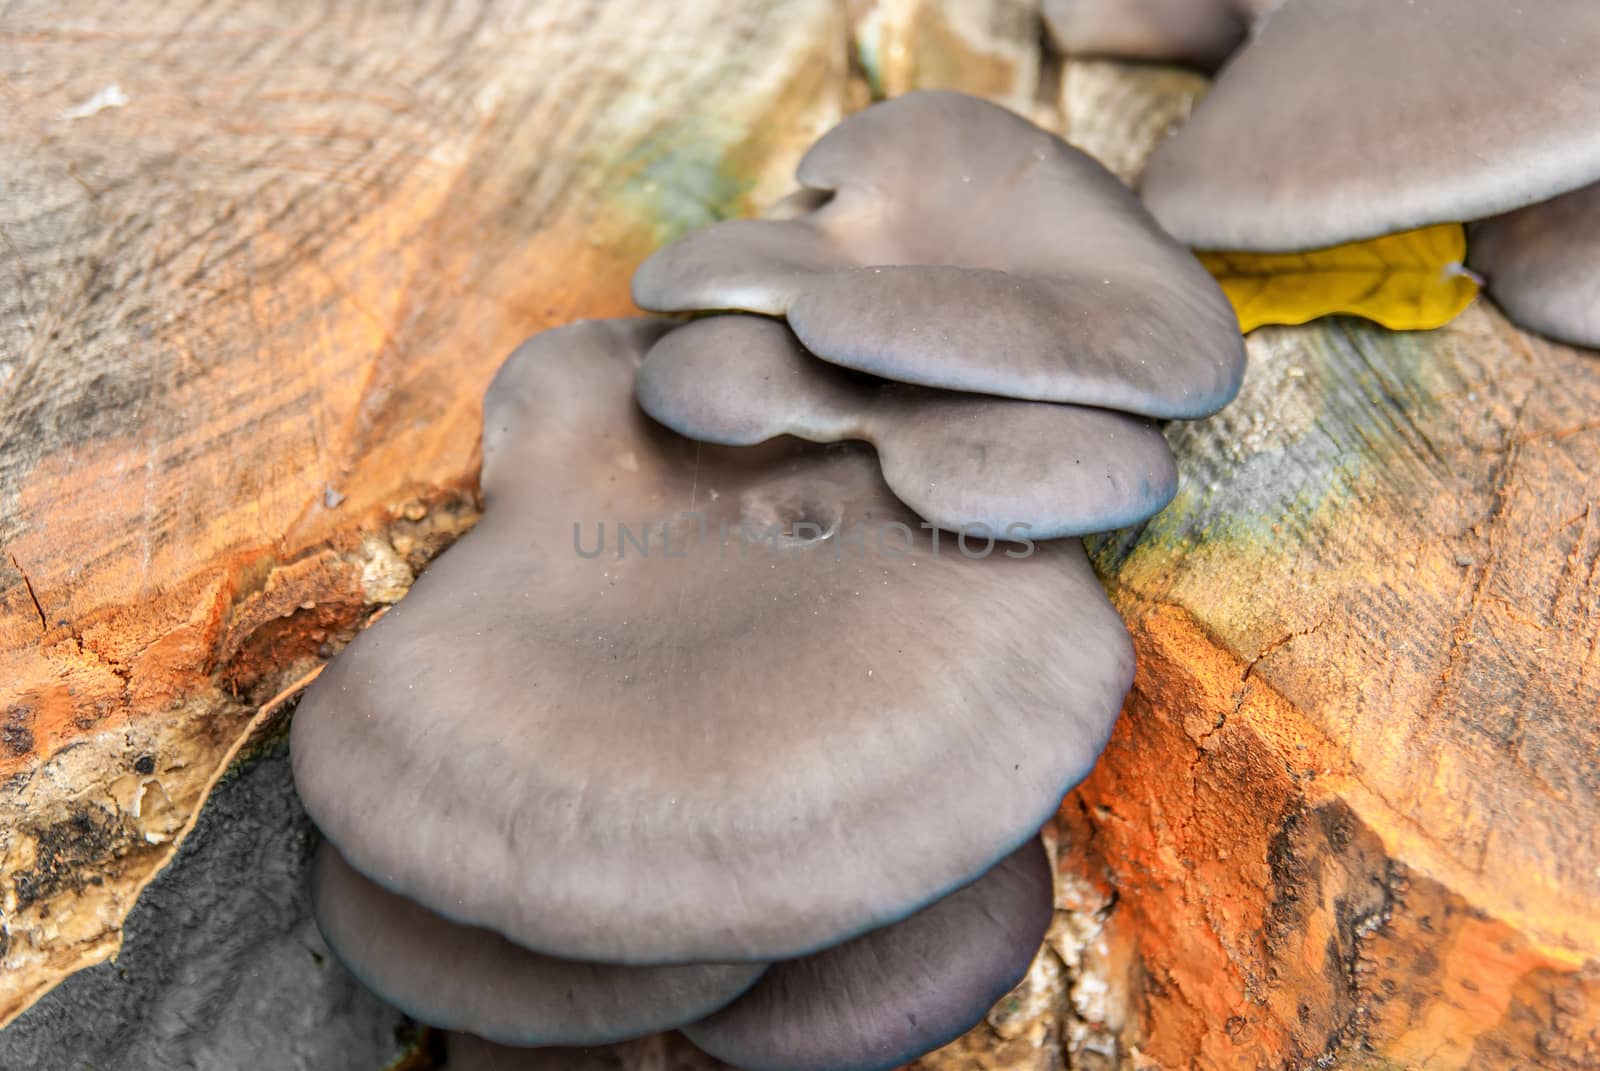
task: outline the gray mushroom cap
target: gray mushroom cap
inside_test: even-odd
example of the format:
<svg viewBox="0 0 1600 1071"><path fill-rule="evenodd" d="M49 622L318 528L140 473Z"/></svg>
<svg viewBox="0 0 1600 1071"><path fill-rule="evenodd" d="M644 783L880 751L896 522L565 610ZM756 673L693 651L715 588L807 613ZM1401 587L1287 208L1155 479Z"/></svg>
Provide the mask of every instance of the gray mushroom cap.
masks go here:
<svg viewBox="0 0 1600 1071"><path fill-rule="evenodd" d="M1515 323L1559 341L1600 349L1600 184L1594 184L1545 202L1481 222L1471 229L1468 246L1469 266L1486 278L1489 293Z"/></svg>
<svg viewBox="0 0 1600 1071"><path fill-rule="evenodd" d="M704 1051L748 1071L886 1071L947 1043L981 1021L989 1008L1024 977L1045 935L1053 914L1052 880L1046 853L1034 839L972 884L902 921L812 956L774 966L748 993L703 1021L684 1028L685 1035Z"/></svg>
<svg viewBox="0 0 1600 1071"><path fill-rule="evenodd" d="M1059 49L1070 55L1097 55L1178 62L1213 71L1246 39L1254 12L1251 5L1237 0L1043 0L1042 13L1047 30Z"/></svg>
<svg viewBox="0 0 1600 1071"><path fill-rule="evenodd" d="M1142 192L1149 209L1166 229L1193 248L1278 251L1317 248L1442 222L1474 220L1533 204L1600 179L1600 5L1590 0L1555 0L1518 4L1494 0L1285 0L1229 64L1187 122L1155 152L1143 177Z"/></svg>
<svg viewBox="0 0 1600 1071"><path fill-rule="evenodd" d="M748 989L765 968L758 964L712 964L639 967L594 964L554 958L525 950L491 931L450 922L410 900L390 892L356 872L330 843L322 844L313 870L312 895L316 920L330 947L364 984L415 1019L440 1027L469 1031L498 1042L516 1045L590 1045L622 1040L677 1027L715 1011Z"/></svg>
<svg viewBox="0 0 1600 1071"><path fill-rule="evenodd" d="M311 816L358 870L453 920L494 929L522 946L575 960L630 963L758 961L794 957L901 918L980 874L1036 831L1103 748L1132 676L1131 642L1075 540L1040 543L1027 556L968 558L946 542L936 554L914 516L889 493L866 449L794 442L738 450L690 442L653 423L633 404L633 377L661 323L616 322L570 325L529 341L502 368L485 398L484 520L433 564L407 596L330 664L299 706L290 739L297 786ZM653 521L648 555L619 543L615 523ZM843 537L892 527L917 536L911 551ZM612 532L601 555L580 554L600 520ZM777 531L771 540L720 539L744 525Z"/></svg>
<svg viewBox="0 0 1600 1071"><path fill-rule="evenodd" d="M636 379L636 395L643 410L671 429L692 438L727 445L752 445L786 434L816 442L867 440L876 446L884 478L897 497L927 521L953 531L971 530L1047 539L1105 531L1143 521L1164 507L1176 491L1177 469L1161 431L1145 420L1103 410L932 390L858 376L813 359L781 322L754 316L728 315L700 319L665 336L651 349Z"/></svg>
<svg viewBox="0 0 1600 1071"><path fill-rule="evenodd" d="M796 218L730 221L691 234L648 258L633 277L634 298L643 307L665 311L739 310L785 316L808 350L829 361L889 379L947 389L1114 408L1159 418L1206 416L1233 398L1243 371L1243 348L1236 319L1219 287L1191 255L1158 229L1131 192L1089 157L1011 112L972 97L945 91L918 91L868 108L837 126L812 148L796 171L802 185L834 195Z"/></svg>

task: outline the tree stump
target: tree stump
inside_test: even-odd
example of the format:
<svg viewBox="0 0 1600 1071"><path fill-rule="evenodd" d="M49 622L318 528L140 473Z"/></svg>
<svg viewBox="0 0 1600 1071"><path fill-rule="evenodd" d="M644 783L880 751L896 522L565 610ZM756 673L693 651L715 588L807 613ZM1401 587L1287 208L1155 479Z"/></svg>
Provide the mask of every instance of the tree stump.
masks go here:
<svg viewBox="0 0 1600 1071"><path fill-rule="evenodd" d="M1398 334L1352 319L1255 332L1242 396L1215 419L1168 429L1184 471L1178 501L1142 529L1103 539L1096 558L1137 639L1141 668L1111 748L1061 813L1067 887L1106 916L1090 947L1080 948L1072 1027L1118 1054L1102 1066L1233 1068L1575 1069L1600 1067L1600 422L1600 354L1554 345L1520 332L1483 298L1441 331ZM1153 118L1180 114L1194 88L1169 72L1069 64L1062 98L1067 132L1109 159L1142 160L1153 123L1116 123L1118 110ZM1086 1051L1074 1066L1101 1067Z"/></svg>
<svg viewBox="0 0 1600 1071"><path fill-rule="evenodd" d="M82 2L13 5L0 20L0 161L0 777L0 1019L12 1016L62 976L114 953L121 918L170 853L254 715L306 676L475 519L477 408L488 375L521 336L580 316L624 313L631 268L658 243L719 216L746 213L786 191L792 163L818 133L870 96L933 83L985 93L1056 127L1128 179L1205 83L1174 69L1059 60L1042 52L1037 12L1026 0L743 0L649 6L532 0L510 4L332 5L314 12L264 3L180 10ZM1482 299L1445 330L1402 336L1347 320L1255 333L1243 396L1217 418L1169 430L1183 470L1179 499L1152 523L1099 540L1095 557L1139 644L1139 676L1110 750L1053 827L1062 912L1030 979L968 1037L922 1062L925 1068L1592 1068L1600 1065L1600 401L1600 358L1520 334Z"/></svg>

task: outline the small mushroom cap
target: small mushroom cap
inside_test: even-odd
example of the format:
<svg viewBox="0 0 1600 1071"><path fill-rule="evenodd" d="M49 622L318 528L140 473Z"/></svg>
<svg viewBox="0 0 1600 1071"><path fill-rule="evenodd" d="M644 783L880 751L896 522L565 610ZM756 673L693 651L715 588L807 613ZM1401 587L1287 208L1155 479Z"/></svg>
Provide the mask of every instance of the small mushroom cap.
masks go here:
<svg viewBox="0 0 1600 1071"><path fill-rule="evenodd" d="M668 334L652 348L635 382L641 408L671 429L691 438L728 445L753 445L787 433L816 443L858 439L874 443L888 487L923 519L953 531L1015 532L1037 540L1105 531L1140 522L1162 509L1176 492L1177 469L1162 433L1146 420L1104 410L961 394L872 380L815 360L781 322L754 316L728 315L701 319Z"/></svg>
<svg viewBox="0 0 1600 1071"><path fill-rule="evenodd" d="M1512 320L1525 328L1570 344L1600 348L1600 184L1594 184L1542 203L1481 222L1472 228L1468 246L1470 267L1485 276L1490 294Z"/></svg>
<svg viewBox="0 0 1600 1071"><path fill-rule="evenodd" d="M1213 71L1243 42L1250 27L1252 12L1237 0L1044 0L1042 10L1046 27L1056 45L1067 55L1095 55L1178 62Z"/></svg>
<svg viewBox="0 0 1600 1071"><path fill-rule="evenodd" d="M1193 248L1283 252L1322 247L1442 222L1474 220L1532 204L1600 179L1600 5L1590 0L1555 0L1519 4L1496 0L1288 0L1261 23L1253 40L1236 55L1186 123L1155 151L1143 178L1144 201L1165 228Z"/></svg>
<svg viewBox="0 0 1600 1071"><path fill-rule="evenodd" d="M633 403L633 377L660 323L579 323L537 336L505 363L485 398L484 519L431 566L406 597L331 662L298 708L290 739L297 786L311 816L358 870L453 920L494 929L526 948L595 963L764 961L803 954L899 919L981 874L1036 831L1103 748L1132 677L1132 645L1076 540L1059 540L973 559L932 537L883 485L870 450L793 441L740 450L690 442L653 423ZM608 525L604 551L588 557L600 521ZM739 540L740 526L771 530L771 538ZM651 549L620 540L619 521ZM893 526L916 543L877 537Z"/></svg>
<svg viewBox="0 0 1600 1071"><path fill-rule="evenodd" d="M972 884L902 921L815 955L775 965L748 993L708 1018L683 1029L688 1038L710 1054L749 1071L886 1071L949 1042L980 1022L991 1007L1024 977L1045 935L1053 914L1052 878L1046 853L1034 839Z"/></svg>
<svg viewBox="0 0 1600 1071"><path fill-rule="evenodd" d="M409 1015L431 1025L472 1032L501 1043L517 1045L590 1045L622 1040L683 1025L720 1008L749 988L764 968L753 964L636 967L594 964L554 958L525 950L491 931L450 922L414 902L390 892L356 872L329 842L320 847L311 888L317 922L330 947L364 984Z"/></svg>
<svg viewBox="0 0 1600 1071"><path fill-rule="evenodd" d="M668 311L739 310L785 316L808 350L826 360L888 379L955 390L1113 408L1160 418L1205 416L1233 398L1242 374L1244 353L1236 319L1220 288L1189 253L1159 230L1130 191L1092 159L1006 109L956 92L919 91L867 108L826 134L804 158L796 175L805 186L834 195L793 219L727 221L689 235L648 258L633 279L634 300L646 308Z"/></svg>

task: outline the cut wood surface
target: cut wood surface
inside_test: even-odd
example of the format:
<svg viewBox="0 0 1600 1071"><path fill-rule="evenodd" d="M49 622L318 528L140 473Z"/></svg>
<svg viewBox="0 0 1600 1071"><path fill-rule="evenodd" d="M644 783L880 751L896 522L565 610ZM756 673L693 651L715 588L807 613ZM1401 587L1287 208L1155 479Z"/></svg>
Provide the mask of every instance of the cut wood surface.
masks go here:
<svg viewBox="0 0 1600 1071"><path fill-rule="evenodd" d="M474 519L480 394L500 361L528 333L582 316L627 313L631 268L660 241L783 192L798 153L842 114L848 79L848 22L834 0L645 4L600 2L286 4L11 3L0 18L0 561L0 908L6 915L0 1017L13 1013L62 973L109 954L134 893L163 860L252 711L407 587L416 569Z"/></svg>
<svg viewBox="0 0 1600 1071"><path fill-rule="evenodd" d="M795 158L818 133L870 95L937 83L981 92L1053 125L1127 179L1205 86L1183 71L1043 57L1036 11L1024 0L725 0L670 5L534 0L500 5L11 5L0 19L0 777L0 1016L10 1016L64 974L113 953L120 919L181 834L250 716L327 656L475 518L476 435L481 387L515 341L544 325L627 310L627 275L649 249L694 225L753 210L784 192ZM1139 677L1110 750L1053 827L1062 911L1029 980L968 1037L922 1063L931 1068L1596 1068L1600 1052L1600 358L1521 334L1482 299L1445 330L1400 335L1346 320L1257 332L1242 397L1216 419L1169 429L1183 471L1179 499L1148 526L1102 539L1096 557L1139 645Z"/></svg>

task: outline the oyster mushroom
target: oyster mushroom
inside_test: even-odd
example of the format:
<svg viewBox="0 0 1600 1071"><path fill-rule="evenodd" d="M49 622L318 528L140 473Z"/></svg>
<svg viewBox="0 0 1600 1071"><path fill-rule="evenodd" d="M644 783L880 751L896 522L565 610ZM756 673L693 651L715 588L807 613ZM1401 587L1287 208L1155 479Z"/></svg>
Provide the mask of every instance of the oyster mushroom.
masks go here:
<svg viewBox="0 0 1600 1071"><path fill-rule="evenodd" d="M636 379L636 394L642 409L669 428L691 438L726 445L753 445L786 434L820 443L859 439L874 443L888 487L923 519L950 530L982 529L999 534L1015 531L1033 540L1080 535L1136 524L1159 511L1175 493L1178 473L1161 431L1148 421L1104 410L941 391L870 379L813 359L781 322L755 316L727 315L700 319L666 335L651 349Z"/></svg>
<svg viewBox="0 0 1600 1071"><path fill-rule="evenodd" d="M749 992L709 1018L684 1028L685 1035L703 1050L746 1071L886 1071L948 1043L981 1021L993 1004L1023 979L1043 939L1053 914L1052 879L1046 854L1036 838L970 885L902 921L815 955L774 966Z"/></svg>
<svg viewBox="0 0 1600 1071"><path fill-rule="evenodd" d="M1044 850L1036 837L971 884L903 920L822 952L773 966L761 982L733 1003L682 1032L707 1055L704 1068L738 1067L744 1071L874 1071L897 1066L947 1043L981 1021L992 1005L1022 979L1040 946L1053 914L1052 877ZM449 1042L450 1071L494 1071L622 1067L626 1046L552 1050L502 1047L473 1036L453 1035Z"/></svg>
<svg viewBox="0 0 1600 1071"><path fill-rule="evenodd" d="M765 968L758 964L633 967L574 962L541 955L516 946L495 932L453 923L385 889L354 871L330 843L320 847L313 874L312 891L316 921L333 951L367 987L419 1021L513 1045L589 1045L622 1040L683 1025L720 1008L749 988Z"/></svg>
<svg viewBox="0 0 1600 1071"><path fill-rule="evenodd" d="M931 533L889 493L863 448L782 442L742 450L692 443L651 422L633 403L633 376L662 322L580 323L538 335L509 359L486 394L483 475L486 517L422 575L407 597L333 661L304 698L291 730L295 781L311 816L358 871L450 920L491 929L521 946L566 959L635 964L759 961L800 956L902 918L972 880L1033 835L1098 756L1132 678L1131 643L1075 540L978 556L931 548ZM601 522L617 537L597 554L577 536ZM877 547L875 533L915 535L915 546ZM756 540L723 536L754 528L770 534Z"/></svg>
<svg viewBox="0 0 1600 1071"><path fill-rule="evenodd" d="M1493 299L1517 324L1563 342L1600 349L1600 184L1594 184L1542 203L1481 222L1470 229L1469 266L1482 274Z"/></svg>
<svg viewBox="0 0 1600 1071"><path fill-rule="evenodd" d="M728 221L689 235L647 258L633 278L633 296L642 307L664 311L738 310L784 316L807 350L828 361L893 380L954 390L1112 408L1159 418L1198 417L1214 412L1235 395L1242 375L1244 351L1234 313L1217 285L1188 251L1160 231L1130 191L1091 158L1004 108L962 94L928 89L872 106L844 121L816 143L798 166L797 179L820 196L797 198L779 214L793 218Z"/></svg>
<svg viewBox="0 0 1600 1071"><path fill-rule="evenodd" d="M1270 252L1318 248L1437 223L1475 220L1521 208L1600 180L1600 5L1588 0L1552 0L1519 4L1493 0L1287 0L1261 22L1253 39L1234 57L1190 117L1152 156L1142 181L1143 198L1158 221L1175 237L1195 248Z"/></svg>

